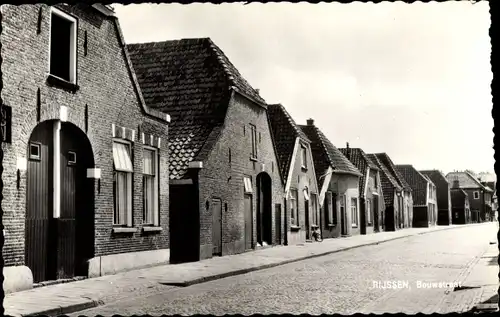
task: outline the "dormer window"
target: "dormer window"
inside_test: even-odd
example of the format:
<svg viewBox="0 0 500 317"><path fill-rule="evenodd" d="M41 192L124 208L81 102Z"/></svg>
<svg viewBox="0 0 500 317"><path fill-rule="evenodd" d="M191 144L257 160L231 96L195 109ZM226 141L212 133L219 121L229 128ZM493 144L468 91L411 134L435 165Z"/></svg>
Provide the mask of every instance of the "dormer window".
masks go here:
<svg viewBox="0 0 500 317"><path fill-rule="evenodd" d="M50 46L50 64L49 71L51 75L70 83L76 84L76 52L77 48L76 44L77 32L77 20L73 17L53 7L51 9Z"/></svg>

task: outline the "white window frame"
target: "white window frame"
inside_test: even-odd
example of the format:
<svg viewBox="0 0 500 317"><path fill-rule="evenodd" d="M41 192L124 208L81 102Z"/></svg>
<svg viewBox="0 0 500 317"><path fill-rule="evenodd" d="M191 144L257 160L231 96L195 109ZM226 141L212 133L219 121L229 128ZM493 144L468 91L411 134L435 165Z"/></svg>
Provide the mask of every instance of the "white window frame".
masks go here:
<svg viewBox="0 0 500 317"><path fill-rule="evenodd" d="M480 195L479 191L474 191L473 194L473 199L477 200L480 199ZM477 193L477 198L476 196Z"/></svg>
<svg viewBox="0 0 500 317"><path fill-rule="evenodd" d="M68 21L71 22L70 48L70 67L69 71L70 75L69 82L73 84L77 84L77 40L78 20L74 17L54 7L50 7L49 45L48 68L48 73L53 76L58 78L64 81L67 81L51 73L51 67L50 63L52 51L52 38L51 40L52 32L52 16L55 15Z"/></svg>
<svg viewBox="0 0 500 317"><path fill-rule="evenodd" d="M159 226L159 166L158 162L159 160L159 154L158 149L148 146L143 146L143 153L150 150L153 154L154 162L154 171L155 175L153 177L154 197L153 200L153 222L149 221L144 217L147 213L145 206L146 201L145 200L146 196L144 191L143 194L143 206L145 214L144 213L143 218L144 224L156 226ZM145 174L143 169L143 191L145 189L144 186L145 181L144 176L148 177L146 176L149 174ZM143 167L144 169L144 153L143 155Z"/></svg>
<svg viewBox="0 0 500 317"><path fill-rule="evenodd" d="M330 190L325 193L325 197L326 201L325 205L327 209L327 213L328 221L327 221L329 225L333 225L336 223L333 223L334 213L333 206L333 194Z"/></svg>
<svg viewBox="0 0 500 317"><path fill-rule="evenodd" d="M359 220L358 219L359 216L358 212L357 203L358 199L352 196L351 201L350 207L351 211L351 219L352 227L358 227ZM352 216L355 214L355 217ZM353 203L354 201L354 205Z"/></svg>
<svg viewBox="0 0 500 317"><path fill-rule="evenodd" d="M245 176L243 177L244 185L244 193L247 194L253 194L253 188L252 181L251 177L247 176Z"/></svg>
<svg viewBox="0 0 500 317"><path fill-rule="evenodd" d="M298 227L299 225L298 212L298 190L296 189L290 189L290 213L291 225L294 226Z"/></svg>
<svg viewBox="0 0 500 317"><path fill-rule="evenodd" d="M128 209L126 212L127 217L126 221L121 223L117 223L116 220L117 206L116 191L118 187L116 183L115 190L113 193L114 203L113 221L113 225L118 226L123 226L132 227L133 223L133 209L132 202L133 192L132 181L134 172L133 169L133 157L132 153L133 145L131 142L126 141L122 139L113 139L113 148L115 143L119 143L128 146L130 159L132 166L132 171L117 170L114 163L114 153L113 156L113 170L114 174L115 182L119 179L116 177L116 173L126 173L127 191L127 205Z"/></svg>
<svg viewBox="0 0 500 317"><path fill-rule="evenodd" d="M307 149L304 145L300 145L301 149L301 166L303 169L307 169Z"/></svg>

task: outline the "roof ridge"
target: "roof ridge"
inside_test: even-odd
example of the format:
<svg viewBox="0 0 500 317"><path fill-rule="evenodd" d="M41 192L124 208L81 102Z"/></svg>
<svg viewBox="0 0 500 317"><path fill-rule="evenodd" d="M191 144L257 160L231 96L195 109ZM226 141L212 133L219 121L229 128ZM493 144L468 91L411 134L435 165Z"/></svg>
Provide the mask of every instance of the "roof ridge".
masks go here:
<svg viewBox="0 0 500 317"><path fill-rule="evenodd" d="M299 137L305 141L311 143L311 141L299 127L293 118L283 105L281 103L277 103L279 104L271 105L280 109L287 119L289 123L292 127L296 133L298 137Z"/></svg>
<svg viewBox="0 0 500 317"><path fill-rule="evenodd" d="M128 43L125 45L130 46L149 45L157 45L170 43L184 41L188 41L201 40L205 41L207 40L211 41L210 37L194 37L192 38L184 38L167 40L159 41L138 42L134 43Z"/></svg>

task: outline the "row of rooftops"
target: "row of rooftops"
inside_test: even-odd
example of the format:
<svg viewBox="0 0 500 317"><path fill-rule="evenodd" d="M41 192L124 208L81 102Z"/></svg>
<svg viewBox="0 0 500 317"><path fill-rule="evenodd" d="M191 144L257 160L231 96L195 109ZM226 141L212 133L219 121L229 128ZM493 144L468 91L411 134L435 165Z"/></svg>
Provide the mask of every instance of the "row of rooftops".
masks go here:
<svg viewBox="0 0 500 317"><path fill-rule="evenodd" d="M215 142L223 126L230 96L233 91L237 92L258 105L267 109L270 128L273 130L274 143L282 177L287 179L294 144L297 137L311 146L319 186L322 178L330 166L335 173L356 175L364 179L367 167L382 171L382 186L398 191L407 190L411 191L411 187L402 175L403 170L409 168L414 169L411 165L395 165L386 153L366 154L362 149L349 147L337 148L314 123L313 119L307 120L307 125L297 125L282 104L268 105L255 89L248 83L220 48L209 38L194 38L159 42L131 44L126 45L134 71L146 104L152 108L169 114L171 118L169 133L170 165L170 179L181 179L187 177L186 172L191 161L199 160ZM480 183L469 180L466 176L450 173L445 178L458 177L462 187ZM423 177L432 183L429 177L417 171Z"/></svg>

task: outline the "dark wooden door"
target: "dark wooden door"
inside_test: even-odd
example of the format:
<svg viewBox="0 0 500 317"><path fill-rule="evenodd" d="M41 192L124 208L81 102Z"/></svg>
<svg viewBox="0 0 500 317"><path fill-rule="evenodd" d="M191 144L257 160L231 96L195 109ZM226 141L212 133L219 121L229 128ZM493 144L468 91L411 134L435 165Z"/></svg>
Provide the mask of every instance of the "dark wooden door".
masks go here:
<svg viewBox="0 0 500 317"><path fill-rule="evenodd" d="M38 125L33 131L28 145L27 184L27 188L26 201L27 205L25 223L25 263L31 269L35 283L55 278L55 264L53 260L55 256L54 252L57 248L54 232L52 227L53 223L53 193L52 189L53 161L52 153L53 135L52 131L53 127L52 122L48 122Z"/></svg>
<svg viewBox="0 0 500 317"><path fill-rule="evenodd" d="M212 211L212 242L213 250L212 255L222 255L222 204L220 199L212 199L211 207Z"/></svg>
<svg viewBox="0 0 500 317"><path fill-rule="evenodd" d="M275 238L277 246L282 244L282 240L281 235L282 235L281 224L281 216L282 218L281 212L282 214L281 208L281 204L275 204Z"/></svg>
<svg viewBox="0 0 500 317"><path fill-rule="evenodd" d="M60 217L57 221L58 225L58 278L68 278L78 275L84 275L84 271L85 262L90 255L88 250L93 243L93 239L91 219L93 219L93 209L88 203L92 189L86 177L86 169L90 166L88 149L84 146L87 144L80 139L78 131L75 127L63 123L61 127L60 167L61 169L61 206Z"/></svg>
<svg viewBox="0 0 500 317"><path fill-rule="evenodd" d="M374 196L372 200L370 200L371 208L370 208L373 212L373 217L374 231L377 232L381 231L380 228L379 209L378 196Z"/></svg>
<svg viewBox="0 0 500 317"><path fill-rule="evenodd" d="M347 218L346 209L346 199L344 195L341 195L340 198L340 208L341 226L341 234L343 235L347 235L347 225L346 216Z"/></svg>
<svg viewBox="0 0 500 317"><path fill-rule="evenodd" d="M309 200L305 200L304 204L305 210L305 219L306 235L306 239L309 240L311 239L310 225L309 214Z"/></svg>
<svg viewBox="0 0 500 317"><path fill-rule="evenodd" d="M245 195L244 198L244 211L245 233L245 249L248 250L252 249L253 231L253 211L252 196L250 195Z"/></svg>

